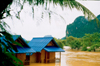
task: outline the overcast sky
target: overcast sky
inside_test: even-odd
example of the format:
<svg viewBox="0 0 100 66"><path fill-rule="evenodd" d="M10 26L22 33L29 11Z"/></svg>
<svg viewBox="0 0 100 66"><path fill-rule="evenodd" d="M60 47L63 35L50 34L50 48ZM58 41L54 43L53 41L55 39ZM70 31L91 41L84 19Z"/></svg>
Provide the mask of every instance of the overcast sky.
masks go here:
<svg viewBox="0 0 100 66"><path fill-rule="evenodd" d="M52 36L57 38L61 38L65 37L66 33L65 34L66 30L66 27L67 25L72 23L75 19L76 18L79 16L83 16L83 13L80 11L75 10L77 9L69 10L68 8L64 8L63 12L62 9L59 5L55 6L55 7L51 5L50 8L51 11L53 12L51 16L51 21L49 21L48 14L49 13L46 13L48 11L43 10L41 6L37 7L33 7L35 8L34 15L35 15L34 18L34 20L31 13L31 9L27 6L29 5L25 5L24 8L24 9L21 13L20 18L21 16L21 20L15 19L17 18L13 18L13 20L10 20L9 18L5 20L11 28L12 29L10 29L13 34L23 35L21 36L27 40L30 40L34 37L42 37L46 35L52 35ZM96 16L100 14L100 1L78 1L92 11ZM45 12L44 17L43 15L43 19L41 19L41 12L43 11Z"/></svg>

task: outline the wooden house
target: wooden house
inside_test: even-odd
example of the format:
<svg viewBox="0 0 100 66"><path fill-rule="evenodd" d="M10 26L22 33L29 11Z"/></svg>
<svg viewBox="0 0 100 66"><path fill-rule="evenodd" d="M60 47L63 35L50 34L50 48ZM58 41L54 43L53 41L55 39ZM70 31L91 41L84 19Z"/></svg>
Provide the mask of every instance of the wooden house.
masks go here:
<svg viewBox="0 0 100 66"><path fill-rule="evenodd" d="M60 48L56 42L55 41L53 37L40 37L38 38L33 38L28 44L30 47L36 51L36 53L33 53L30 57L29 55L30 59L31 64L32 63L37 63L35 62L40 63L48 63L55 62L56 58L55 57L55 52L60 52L60 56L59 61L61 58L61 52L64 52L64 50ZM27 56L28 56L28 55L27 54Z"/></svg>
<svg viewBox="0 0 100 66"><path fill-rule="evenodd" d="M23 47L21 47L15 44L12 45L17 48L18 52L16 52L14 51L16 57L21 60L24 64L25 65L29 64L28 65L30 64L30 59L27 59L26 55L28 54L26 53L35 53L35 51L29 46L28 45L25 40L20 36L22 35L13 35L12 37L14 40L15 41L21 44Z"/></svg>

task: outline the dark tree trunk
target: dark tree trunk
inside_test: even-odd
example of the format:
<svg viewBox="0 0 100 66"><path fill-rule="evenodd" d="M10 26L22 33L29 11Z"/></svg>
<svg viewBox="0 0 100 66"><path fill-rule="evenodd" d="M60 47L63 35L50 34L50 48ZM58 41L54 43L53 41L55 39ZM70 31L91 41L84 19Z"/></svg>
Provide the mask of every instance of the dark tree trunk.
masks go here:
<svg viewBox="0 0 100 66"><path fill-rule="evenodd" d="M94 51L95 53L95 48Z"/></svg>
<svg viewBox="0 0 100 66"><path fill-rule="evenodd" d="M7 7L7 6L13 2L13 0L0 0L0 18L1 20L4 13L3 12Z"/></svg>

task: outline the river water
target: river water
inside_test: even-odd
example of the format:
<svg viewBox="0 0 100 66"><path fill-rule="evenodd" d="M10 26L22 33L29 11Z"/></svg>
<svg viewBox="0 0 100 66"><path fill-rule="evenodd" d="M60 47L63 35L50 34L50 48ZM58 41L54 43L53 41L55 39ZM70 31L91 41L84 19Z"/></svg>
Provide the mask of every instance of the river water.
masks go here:
<svg viewBox="0 0 100 66"><path fill-rule="evenodd" d="M64 47L65 52L62 52L61 55L61 60L60 64L58 60L58 63L56 60L56 63L33 63L29 66L100 66L100 52L93 52L81 51L71 50L70 47L66 47L68 46ZM59 57L59 53L56 53L56 57Z"/></svg>

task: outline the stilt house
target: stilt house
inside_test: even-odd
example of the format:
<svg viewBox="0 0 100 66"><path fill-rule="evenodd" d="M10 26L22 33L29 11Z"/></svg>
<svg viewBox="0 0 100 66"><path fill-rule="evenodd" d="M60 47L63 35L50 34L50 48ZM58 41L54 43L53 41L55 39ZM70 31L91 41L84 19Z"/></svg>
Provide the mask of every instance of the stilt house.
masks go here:
<svg viewBox="0 0 100 66"><path fill-rule="evenodd" d="M29 46L28 45L26 41L20 36L22 35L13 35L13 39L17 42L21 44L23 47L18 46L14 44L12 45L15 45L16 49L17 47L18 52L15 52L15 56L21 60L24 64L25 65L29 64L28 65L30 64L30 59L27 59L26 55L28 54L26 53L35 53L35 51Z"/></svg>
<svg viewBox="0 0 100 66"><path fill-rule="evenodd" d="M22 35L13 35L12 37L15 42L17 42L23 46L24 47L21 47L15 44L12 44L13 48L15 48L19 51L17 52L16 52L12 49L11 49L15 54L16 57L21 60L24 64L24 65L28 64L29 66L30 62L30 59L27 59L26 54L29 53L37 53L30 47L29 47L25 40L20 36ZM2 42L6 44L7 45L8 45L5 41L5 39L6 41L5 36L1 37L0 36L1 42ZM8 51L9 51L9 50L8 49Z"/></svg>
<svg viewBox="0 0 100 66"><path fill-rule="evenodd" d="M64 50L60 48L56 42L55 41L53 37L40 37L38 38L33 38L28 44L30 47L36 51L36 53L34 53L30 56L26 55L29 57L30 57L30 62L33 63L37 63L35 62L40 63L48 63L55 62L56 58L55 57L55 52L60 52L60 60L61 58L61 52L64 52Z"/></svg>

